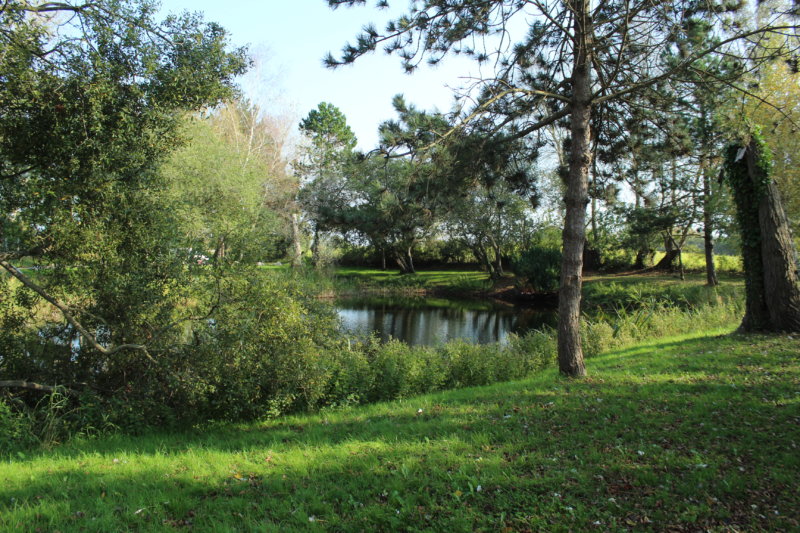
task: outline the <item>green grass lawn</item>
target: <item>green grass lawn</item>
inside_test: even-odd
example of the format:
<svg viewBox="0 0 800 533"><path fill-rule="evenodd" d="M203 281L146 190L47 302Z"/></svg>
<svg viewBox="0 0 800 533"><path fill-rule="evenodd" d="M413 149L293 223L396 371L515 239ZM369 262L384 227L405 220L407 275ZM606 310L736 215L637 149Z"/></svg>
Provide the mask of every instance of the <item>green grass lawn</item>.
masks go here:
<svg viewBox="0 0 800 533"><path fill-rule="evenodd" d="M264 423L134 437L119 436L69 445L0 463L0 531L165 531L173 528L202 531L733 531L800 530L800 340L787 337L719 336L719 331L695 337L666 339L593 358L588 362L589 378L575 382L561 378L552 370L525 381L441 393L395 402L278 419Z"/></svg>
<svg viewBox="0 0 800 533"><path fill-rule="evenodd" d="M334 271L337 278L366 282L379 285L408 284L418 285L422 287L435 289L440 288L457 287L474 285L476 289L490 287L487 273L477 270L420 270L414 275L401 276L399 270L385 270L356 267L339 267Z"/></svg>

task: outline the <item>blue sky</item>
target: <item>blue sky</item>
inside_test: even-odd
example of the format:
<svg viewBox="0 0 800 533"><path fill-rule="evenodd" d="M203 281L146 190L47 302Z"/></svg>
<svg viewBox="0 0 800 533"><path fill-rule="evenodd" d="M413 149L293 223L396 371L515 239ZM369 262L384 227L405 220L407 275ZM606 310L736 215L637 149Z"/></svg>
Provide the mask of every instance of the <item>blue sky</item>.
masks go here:
<svg viewBox="0 0 800 533"><path fill-rule="evenodd" d="M263 60L263 66L242 82L247 95L266 106L291 111L298 121L322 101L331 102L343 111L359 140L359 148L372 149L377 141L377 128L380 122L395 116L390 101L395 94L403 93L409 102L426 109L437 107L441 110L449 110L452 100L452 88L465 84L462 78L478 71L467 59L457 58L449 59L436 68L424 67L412 75L403 74L398 58L380 53L361 58L356 64L333 70L322 67L322 59L328 51L337 52L348 40L352 41L365 23L375 22L380 29L391 15L401 14L408 6L408 0L394 0L391 10L378 10L371 6L331 10L323 0L162 0L162 12L175 13L187 10L204 12L206 20L218 22L230 32L232 42L237 45L248 45L256 57Z"/></svg>

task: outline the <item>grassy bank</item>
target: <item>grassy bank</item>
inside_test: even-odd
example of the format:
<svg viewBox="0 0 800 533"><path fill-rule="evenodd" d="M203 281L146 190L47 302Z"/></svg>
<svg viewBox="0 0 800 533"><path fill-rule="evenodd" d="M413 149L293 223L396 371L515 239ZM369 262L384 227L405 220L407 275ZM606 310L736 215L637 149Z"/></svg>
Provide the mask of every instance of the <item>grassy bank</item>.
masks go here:
<svg viewBox="0 0 800 533"><path fill-rule="evenodd" d="M593 313L599 310L607 312L621 309L628 310L666 305L687 309L722 302L744 301L744 278L737 275L720 275L718 286L712 288L706 285L705 275L696 273L687 274L683 281L678 276L661 273L649 273L633 275L597 275L588 277L583 287L583 296L582 307L585 312Z"/></svg>
<svg viewBox="0 0 800 533"><path fill-rule="evenodd" d="M800 452L800 341L785 337L717 336L719 330L691 338L670 338L589 359L589 379L569 382L550 370L524 381L423 396L403 401L286 418L259 424L220 427L189 433L113 438L70 445L0 464L0 528L4 531L157 531L189 525L200 531L383 530L439 531L694 530L794 530L800 527Z"/></svg>
<svg viewBox="0 0 800 533"><path fill-rule="evenodd" d="M400 275L399 270L384 270L358 267L338 267L320 270L306 269L295 272L286 266L276 267L263 267L264 271L290 281L294 284L308 288L310 292L324 296L354 295L363 293L401 296L429 294L464 296L488 294L514 286L517 279L510 273L497 283L490 280L485 272L477 270L423 270L411 275ZM670 298L661 300L674 303L692 299L697 293L705 292L705 274L701 272L687 272L683 281L675 274L659 272L637 274L596 274L585 277L584 298L591 306L604 306L617 300L624 304L637 300L642 301L665 292ZM715 290L725 298L743 286L743 278L737 273L720 273L720 284ZM691 294L687 298L682 295L687 291Z"/></svg>

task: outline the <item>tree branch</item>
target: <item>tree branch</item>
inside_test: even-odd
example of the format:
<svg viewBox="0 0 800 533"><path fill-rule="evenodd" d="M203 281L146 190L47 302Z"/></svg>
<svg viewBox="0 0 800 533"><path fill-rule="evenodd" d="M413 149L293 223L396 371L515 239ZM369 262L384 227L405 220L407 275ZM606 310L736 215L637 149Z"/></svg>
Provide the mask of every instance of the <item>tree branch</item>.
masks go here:
<svg viewBox="0 0 800 533"><path fill-rule="evenodd" d="M77 392L71 389L58 385L54 386L42 385L37 383L20 380L9 380L5 381L0 381L0 388L19 388L47 392L63 392L68 395L73 396L77 396Z"/></svg>
<svg viewBox="0 0 800 533"><path fill-rule="evenodd" d="M156 360L150 355L145 345L137 344L123 344L110 349L103 346L98 342L95 336L90 333L76 318L69 309L69 307L52 296L43 288L25 275L18 269L3 259L0 259L0 265L14 277L24 284L27 287L35 292L59 310L65 318L93 348L107 356L112 355L120 351L128 349L137 350L141 352L154 364L158 364Z"/></svg>
<svg viewBox="0 0 800 533"><path fill-rule="evenodd" d="M724 45L756 35L773 32L780 30L791 30L795 28L794 26L774 26L772 27L761 28L737 35L721 41L710 47L691 55L673 67L664 71L660 74L632 84L624 89L619 90L593 99L591 104L595 105L609 100L613 100L666 79L681 71L692 67L698 60L715 52Z"/></svg>

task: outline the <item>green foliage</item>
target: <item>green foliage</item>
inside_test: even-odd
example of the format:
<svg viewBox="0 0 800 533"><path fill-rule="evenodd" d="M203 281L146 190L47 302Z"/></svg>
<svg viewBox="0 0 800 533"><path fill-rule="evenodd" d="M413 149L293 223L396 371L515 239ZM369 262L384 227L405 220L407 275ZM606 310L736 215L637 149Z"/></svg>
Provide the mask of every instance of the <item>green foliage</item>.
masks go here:
<svg viewBox="0 0 800 533"><path fill-rule="evenodd" d="M318 231L329 231L337 227L337 209L347 205L348 199L342 192L348 166L352 164L353 150L357 141L342 112L334 105L324 102L319 104L317 109L310 111L308 116L301 121L300 130L308 142L301 155L293 164L294 171L302 183L298 198L299 202L309 218L315 232L315 239L319 238ZM311 259L317 261L316 255Z"/></svg>
<svg viewBox="0 0 800 533"><path fill-rule="evenodd" d="M585 284L583 290L583 307L585 311L594 312L598 310L611 311L620 308L628 310L664 305L683 309L687 309L742 300L743 296L741 285L725 282L715 287L709 287L699 284L684 285L684 284L633 279L627 282L621 281L593 281Z"/></svg>
<svg viewBox="0 0 800 533"><path fill-rule="evenodd" d="M682 309L676 306L651 302L650 306L628 309L620 307L609 313L599 313L584 321L581 326L581 332L585 353L590 357L618 348L655 338L679 334L700 329L713 329L729 327L740 319L743 309L742 300L735 300Z"/></svg>
<svg viewBox="0 0 800 533"><path fill-rule="evenodd" d="M258 107L242 101L234 101L220 107L210 116L187 118L182 130L187 143L170 156L160 170L166 180L165 193L175 207L178 230L182 235L183 249L203 263L233 260L250 262L278 260L285 256L289 232L286 215L287 207L293 200L297 189L295 180L285 174L286 162L280 152L283 140L275 137L270 117L262 114Z"/></svg>
<svg viewBox="0 0 800 533"><path fill-rule="evenodd" d="M135 390L151 390L150 403L160 405L170 392L158 378L171 373L182 338L170 325L183 323L193 304L205 295L193 293L198 267L189 262L175 214L175 204L164 196L165 184L158 167L181 142L179 127L187 111L207 108L235 94L233 79L244 71L247 63L243 50L229 50L225 31L216 24L205 24L199 15L186 14L157 23L150 1L98 1L80 6L59 2L38 13L31 2L11 1L0 10L0 136L0 253L4 268L55 301L86 329L83 335L44 299L14 288L3 279L0 321L15 328L0 335L0 376L94 390L101 399L117 402L131 381ZM75 412L75 400L50 397L46 407L37 395L24 397L46 436L74 432L73 421L84 415ZM19 272L12 264L23 259L36 268ZM91 347L90 335L102 349ZM136 346L148 345L149 355ZM134 347L115 351L121 344Z"/></svg>
<svg viewBox="0 0 800 533"><path fill-rule="evenodd" d="M357 139L346 121L346 117L337 107L330 103L321 102L316 109L310 111L307 117L300 122L300 130L308 137L318 150L326 151L331 150L341 150L350 151L355 148Z"/></svg>
<svg viewBox="0 0 800 533"><path fill-rule="evenodd" d="M714 260L717 272L721 273L738 274L743 274L742 258L741 255L732 255L714 254ZM685 271L690 272L702 272L705 268L705 257L704 253L683 251L681 255ZM664 252L656 252L654 256L654 262L658 262L664 255Z"/></svg>
<svg viewBox="0 0 800 533"><path fill-rule="evenodd" d="M13 409L3 398L0 398L0 456L16 450L28 448L37 442L34 436L34 428L28 418L18 411Z"/></svg>
<svg viewBox="0 0 800 533"><path fill-rule="evenodd" d="M155 353L160 366L153 368L131 358L128 364L137 363L141 376L129 376L111 395L87 391L78 398L49 394L29 413L39 442L56 443L76 434L93 435L119 427L130 433L156 426L220 420L236 421L268 418L289 413L411 397L439 390L487 384L525 378L554 364L556 351L556 333L549 329L510 337L504 344L476 345L457 340L433 347L412 347L395 340L383 344L375 338L349 339L340 335L336 318L324 304L297 291L296 286L281 277L260 274L227 280L214 317L187 323L181 347ZM725 326L735 323L741 312L740 297L724 284L717 289L680 290L654 286L638 289L612 284L609 289L591 294L588 305L614 301L616 305L589 315L583 322L582 333L588 356L653 337Z"/></svg>
<svg viewBox="0 0 800 533"><path fill-rule="evenodd" d="M515 260L512 267L517 276L523 279L534 291L545 292L557 290L560 283L560 278L562 255L560 249L546 246L532 246L524 251Z"/></svg>
<svg viewBox="0 0 800 533"><path fill-rule="evenodd" d="M756 128L752 133L751 144L745 146L741 144L732 144L727 147L725 155L725 179L732 191L736 205L736 215L741 235L742 245L749 248L760 246L760 227L758 217L758 206L760 201L766 193L770 181L773 164L771 151L764 141L760 131ZM751 177L748 171L747 160L747 150L755 149L754 161L759 172L757 176Z"/></svg>

